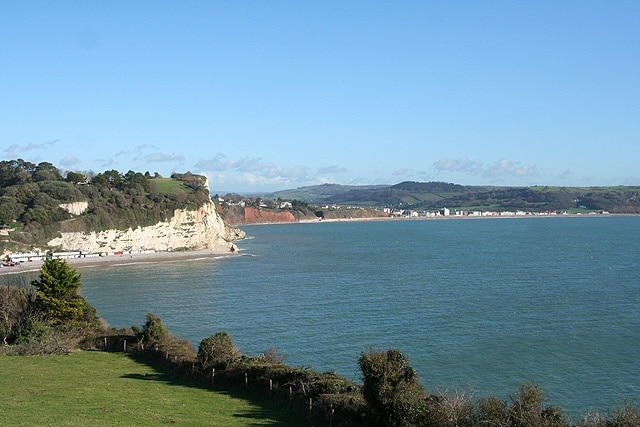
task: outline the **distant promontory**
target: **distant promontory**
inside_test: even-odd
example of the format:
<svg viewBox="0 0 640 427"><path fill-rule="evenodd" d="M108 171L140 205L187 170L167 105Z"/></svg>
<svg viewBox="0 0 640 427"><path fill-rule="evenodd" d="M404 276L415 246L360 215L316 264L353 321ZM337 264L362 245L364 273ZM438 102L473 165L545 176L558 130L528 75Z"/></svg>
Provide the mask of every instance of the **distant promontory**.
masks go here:
<svg viewBox="0 0 640 427"><path fill-rule="evenodd" d="M223 222L211 199L206 177L188 172L165 178L156 173L128 171L124 173L114 170L91 174L68 171L64 177L55 166L46 162L35 164L20 159L0 162L0 252L4 253L37 250L58 250L94 252L152 250L159 251L192 250L208 249L228 253L236 249L233 242L244 237L244 232Z"/></svg>

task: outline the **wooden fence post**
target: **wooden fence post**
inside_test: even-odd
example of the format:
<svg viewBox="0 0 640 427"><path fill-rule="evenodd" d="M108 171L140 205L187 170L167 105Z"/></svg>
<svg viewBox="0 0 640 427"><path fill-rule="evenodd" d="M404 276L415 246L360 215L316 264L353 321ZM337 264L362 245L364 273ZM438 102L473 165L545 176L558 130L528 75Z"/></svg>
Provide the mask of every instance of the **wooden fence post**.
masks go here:
<svg viewBox="0 0 640 427"><path fill-rule="evenodd" d="M330 418L329 427L332 427L333 418L334 414L334 411L333 404L330 404Z"/></svg>

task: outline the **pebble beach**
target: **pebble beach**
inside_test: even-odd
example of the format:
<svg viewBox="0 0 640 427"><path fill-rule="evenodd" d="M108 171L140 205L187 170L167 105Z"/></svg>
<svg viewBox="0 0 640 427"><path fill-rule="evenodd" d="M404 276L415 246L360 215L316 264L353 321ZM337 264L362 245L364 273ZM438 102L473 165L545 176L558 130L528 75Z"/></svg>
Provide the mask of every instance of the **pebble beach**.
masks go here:
<svg viewBox="0 0 640 427"><path fill-rule="evenodd" d="M70 258L66 258L67 263L73 266L79 270L86 268L123 265L137 263L146 263L175 262L209 258L217 258L237 255L237 253L208 250L194 250L192 251L171 251L161 252L130 254L125 253L116 255ZM11 267L4 267L0 268L0 275L21 273L39 271L44 261L38 260L25 262Z"/></svg>

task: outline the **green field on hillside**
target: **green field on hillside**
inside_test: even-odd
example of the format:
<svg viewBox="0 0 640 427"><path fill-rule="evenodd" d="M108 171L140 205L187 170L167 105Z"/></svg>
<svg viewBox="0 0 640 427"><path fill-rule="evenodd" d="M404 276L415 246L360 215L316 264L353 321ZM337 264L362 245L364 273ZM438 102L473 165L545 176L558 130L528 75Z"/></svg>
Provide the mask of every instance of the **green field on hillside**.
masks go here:
<svg viewBox="0 0 640 427"><path fill-rule="evenodd" d="M187 187L180 181L169 178L155 178L150 180L151 188L156 192L163 194L178 192L182 192L187 191Z"/></svg>
<svg viewBox="0 0 640 427"><path fill-rule="evenodd" d="M123 354L89 351L78 351L70 355L54 356L0 356L0 418L2 426L156 426L163 425L196 426L298 426L292 417L248 399L175 382L164 374Z"/></svg>

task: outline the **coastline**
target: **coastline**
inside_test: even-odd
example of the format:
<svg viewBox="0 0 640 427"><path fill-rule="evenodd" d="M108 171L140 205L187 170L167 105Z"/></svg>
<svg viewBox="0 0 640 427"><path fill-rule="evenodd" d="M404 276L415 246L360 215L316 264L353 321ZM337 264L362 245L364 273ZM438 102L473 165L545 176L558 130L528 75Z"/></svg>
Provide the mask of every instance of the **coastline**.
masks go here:
<svg viewBox="0 0 640 427"><path fill-rule="evenodd" d="M159 252L135 254L124 254L104 256L80 258L69 258L65 259L70 265L79 270L87 268L112 266L116 267L121 265L149 263L172 262L197 260L209 258L213 259L234 256L239 256L238 252L226 252L207 250L195 250L191 251ZM40 271L44 261L40 260L25 262L15 266L0 268L0 275L16 274Z"/></svg>
<svg viewBox="0 0 640 427"><path fill-rule="evenodd" d="M413 221L468 220L501 219L549 218L592 218L596 217L600 218L615 217L640 216L640 214L624 213L606 214L539 214L517 215L496 215L474 216L467 215L461 216L456 215L444 216L426 217L422 216L418 217L360 217L338 218L328 218L320 220L312 219L305 219L294 221L278 222L274 221L268 222L234 223L234 227L258 226L263 225L296 224L327 223L344 222L360 222L383 221Z"/></svg>
<svg viewBox="0 0 640 427"><path fill-rule="evenodd" d="M79 270L86 268L116 266L132 264L189 261L208 258L214 259L228 257L239 256L241 251L227 252L208 250L189 250L187 251L160 251L151 253L129 254L122 254L105 256L78 258L66 258L67 262ZM235 227L247 227L264 225L326 223L345 222L398 221L480 220L489 219L513 219L536 218L589 218L597 217L601 218L627 216L640 216L636 214L608 214L604 215L574 214L560 215L488 216L456 216L424 217L367 217L335 218L319 220L302 220L291 222L263 222L234 224ZM42 268L43 260L36 260L22 263L12 267L0 267L0 276L33 272L37 272Z"/></svg>

